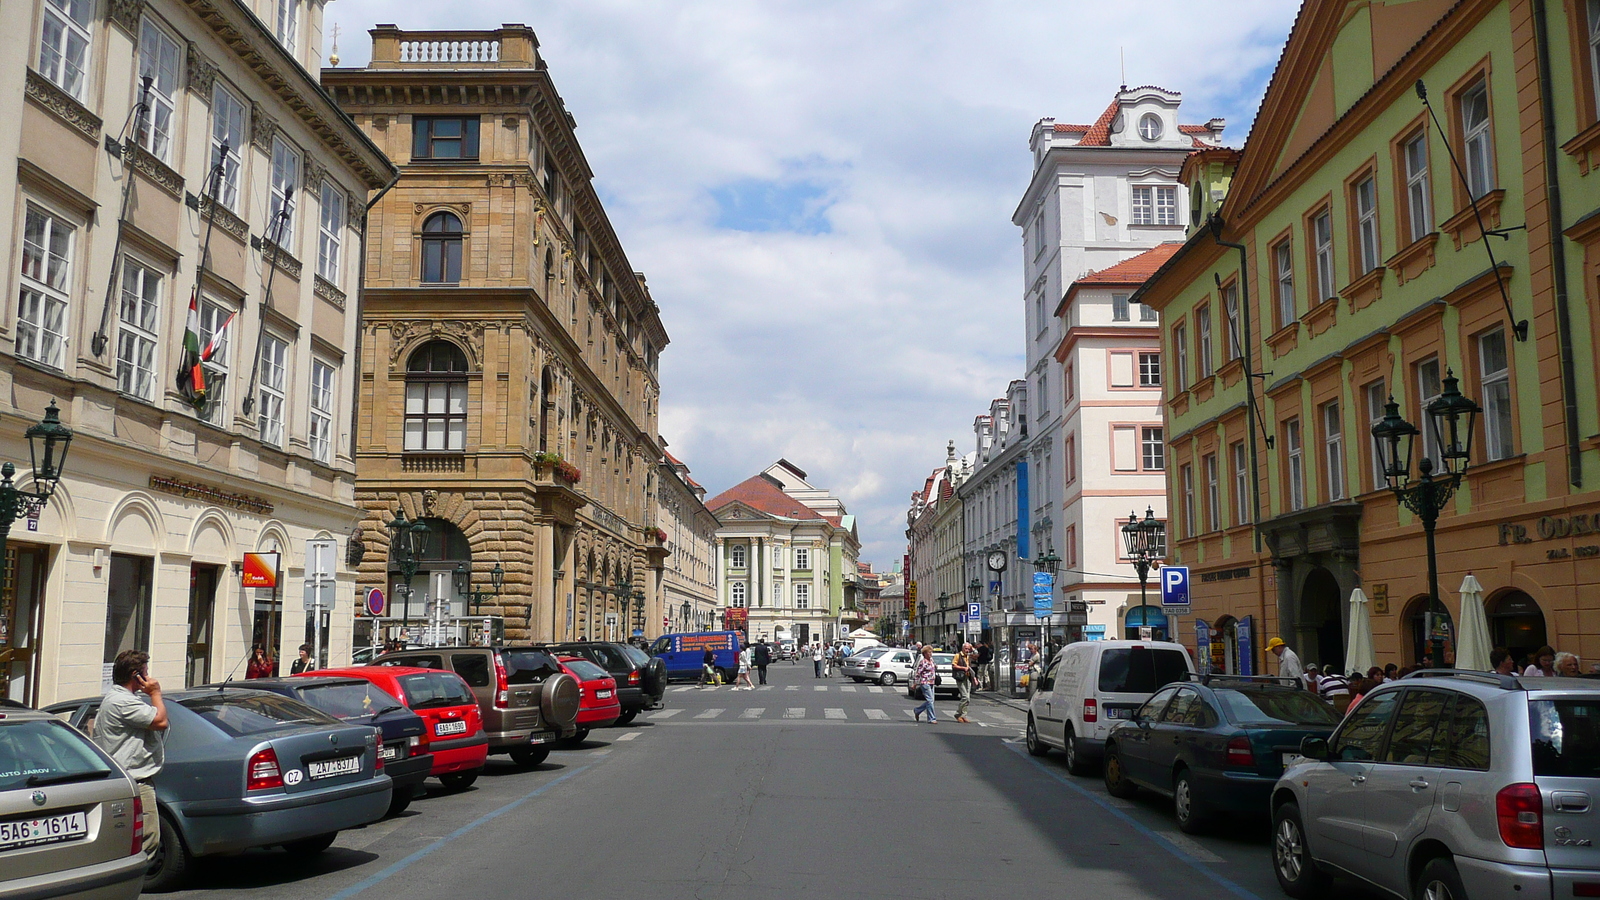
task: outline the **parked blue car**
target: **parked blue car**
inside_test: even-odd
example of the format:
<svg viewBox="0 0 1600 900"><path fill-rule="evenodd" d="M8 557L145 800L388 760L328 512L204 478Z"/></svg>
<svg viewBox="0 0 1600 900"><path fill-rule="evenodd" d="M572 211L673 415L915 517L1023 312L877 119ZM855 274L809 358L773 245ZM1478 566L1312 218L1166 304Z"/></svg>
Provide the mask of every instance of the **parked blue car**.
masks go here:
<svg viewBox="0 0 1600 900"><path fill-rule="evenodd" d="M1141 787L1173 797L1178 827L1189 834L1203 831L1207 822L1220 813L1264 814L1268 807L1272 788L1287 766L1298 757L1303 738L1329 736L1341 720L1333 708L1314 694L1299 688L1292 679L1210 675L1192 681L1169 684L1154 694L1132 717L1113 726L1106 739L1104 777L1109 794L1130 799Z"/></svg>
<svg viewBox="0 0 1600 900"><path fill-rule="evenodd" d="M707 649L712 650L716 660L715 664L726 683L732 683L738 672L738 653L741 648L740 633L736 631L708 631L701 632L677 633L662 635L651 645L650 654L664 661L668 679L698 679L702 670L704 654Z"/></svg>

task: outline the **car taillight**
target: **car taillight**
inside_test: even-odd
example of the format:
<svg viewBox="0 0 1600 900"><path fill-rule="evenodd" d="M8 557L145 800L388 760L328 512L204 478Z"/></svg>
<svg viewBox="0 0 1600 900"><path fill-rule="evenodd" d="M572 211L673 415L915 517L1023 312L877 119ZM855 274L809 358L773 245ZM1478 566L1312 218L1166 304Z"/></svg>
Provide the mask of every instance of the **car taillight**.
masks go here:
<svg viewBox="0 0 1600 900"><path fill-rule="evenodd" d="M381 738L377 741L376 753L375 772L380 773L384 771L385 765L385 761L383 749L383 742Z"/></svg>
<svg viewBox="0 0 1600 900"><path fill-rule="evenodd" d="M1507 785L1496 794L1496 812L1501 839L1508 847L1521 849L1540 850L1544 849L1544 837L1542 817L1542 795L1537 785L1529 783Z"/></svg>
<svg viewBox="0 0 1600 900"><path fill-rule="evenodd" d="M418 747L423 743L423 739L418 736L412 736L407 738L408 746L413 749Z"/></svg>
<svg viewBox="0 0 1600 900"><path fill-rule="evenodd" d="M278 759L274 750L269 747L252 754L247 762L247 791L280 788L284 786Z"/></svg>
<svg viewBox="0 0 1600 900"><path fill-rule="evenodd" d="M1228 765L1248 767L1255 767L1255 761L1252 747L1248 737L1242 736L1233 737L1228 743L1226 749L1226 761Z"/></svg>
<svg viewBox="0 0 1600 900"><path fill-rule="evenodd" d="M638 685L641 681L641 673L637 670L630 672L628 678L628 685L633 686Z"/></svg>
<svg viewBox="0 0 1600 900"><path fill-rule="evenodd" d="M509 685L506 671L500 654L498 652L493 655L496 673L496 692L494 703L496 708L505 708L509 706Z"/></svg>
<svg viewBox="0 0 1600 900"><path fill-rule="evenodd" d="M1084 699L1082 718L1085 723L1090 723L1097 722L1098 718L1098 705L1096 700L1092 699Z"/></svg>
<svg viewBox="0 0 1600 900"><path fill-rule="evenodd" d="M142 797L135 795L133 809L133 825L130 855L136 855L143 852L144 829Z"/></svg>

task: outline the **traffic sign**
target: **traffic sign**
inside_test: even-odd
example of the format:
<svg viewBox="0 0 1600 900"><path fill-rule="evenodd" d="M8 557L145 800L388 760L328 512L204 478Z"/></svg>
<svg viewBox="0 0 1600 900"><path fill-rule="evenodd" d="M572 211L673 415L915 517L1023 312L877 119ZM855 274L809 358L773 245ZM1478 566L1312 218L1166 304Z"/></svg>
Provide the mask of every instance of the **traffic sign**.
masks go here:
<svg viewBox="0 0 1600 900"><path fill-rule="evenodd" d="M366 600L366 604L369 615L376 616L383 616L386 608L386 599L383 591L378 588L374 588L369 591Z"/></svg>
<svg viewBox="0 0 1600 900"><path fill-rule="evenodd" d="M968 604L967 611L967 615L968 619L980 617L982 613L981 604L977 602L972 602Z"/></svg>
<svg viewBox="0 0 1600 900"><path fill-rule="evenodd" d="M1161 602L1163 607L1187 607L1189 603L1189 569L1185 566L1163 566L1159 571L1161 582Z"/></svg>

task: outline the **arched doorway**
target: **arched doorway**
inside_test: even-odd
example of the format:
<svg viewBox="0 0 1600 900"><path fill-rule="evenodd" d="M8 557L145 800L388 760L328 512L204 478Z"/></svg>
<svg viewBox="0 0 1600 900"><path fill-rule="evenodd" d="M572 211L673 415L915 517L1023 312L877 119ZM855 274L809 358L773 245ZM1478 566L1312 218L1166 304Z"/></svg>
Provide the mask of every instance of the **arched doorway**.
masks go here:
<svg viewBox="0 0 1600 900"><path fill-rule="evenodd" d="M1167 617L1161 608L1153 605L1145 605L1128 608L1124 617L1124 638L1130 640L1141 640L1141 627L1151 627L1152 640L1168 641Z"/></svg>
<svg viewBox="0 0 1600 900"><path fill-rule="evenodd" d="M414 627L428 622L428 603L433 600L443 600L449 605L442 611L445 618L466 616L465 599L456 592L453 574L462 562L471 570L471 550L467 537L456 525L444 519L428 517L419 519L428 529L425 544L418 558L418 569L409 582L409 595L395 561L391 556L390 589L392 608L390 616Z"/></svg>
<svg viewBox="0 0 1600 900"><path fill-rule="evenodd" d="M1344 660L1343 610L1345 606L1337 580L1329 570L1319 566L1308 573L1301 589L1301 599L1298 631L1302 650L1309 658L1304 661L1342 668Z"/></svg>
<svg viewBox="0 0 1600 900"><path fill-rule="evenodd" d="M1421 594L1408 602L1402 617L1406 638L1406 664L1419 666L1431 652L1431 639L1430 626L1434 627L1444 639L1447 651L1453 659L1454 648L1453 644L1454 626L1450 611L1441 604L1438 608L1443 620L1437 623L1433 622L1430 597Z"/></svg>
<svg viewBox="0 0 1600 900"><path fill-rule="evenodd" d="M1545 619L1541 608L1531 596L1520 590L1512 589L1498 595L1485 605L1493 646L1507 648L1520 668L1530 663L1529 657L1539 648L1548 643Z"/></svg>

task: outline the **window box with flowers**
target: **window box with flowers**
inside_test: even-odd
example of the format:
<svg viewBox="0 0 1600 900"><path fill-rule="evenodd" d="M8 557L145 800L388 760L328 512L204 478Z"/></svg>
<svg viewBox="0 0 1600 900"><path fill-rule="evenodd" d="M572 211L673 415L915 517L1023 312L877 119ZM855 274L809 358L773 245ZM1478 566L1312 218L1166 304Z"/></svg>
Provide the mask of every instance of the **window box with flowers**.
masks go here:
<svg viewBox="0 0 1600 900"><path fill-rule="evenodd" d="M533 453L533 461L536 467L544 468L549 467L556 476L569 484L578 484L581 480L581 470L575 465L564 460L559 454L541 451Z"/></svg>

